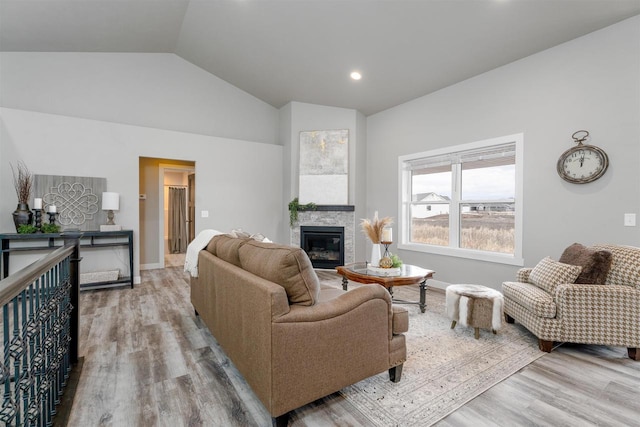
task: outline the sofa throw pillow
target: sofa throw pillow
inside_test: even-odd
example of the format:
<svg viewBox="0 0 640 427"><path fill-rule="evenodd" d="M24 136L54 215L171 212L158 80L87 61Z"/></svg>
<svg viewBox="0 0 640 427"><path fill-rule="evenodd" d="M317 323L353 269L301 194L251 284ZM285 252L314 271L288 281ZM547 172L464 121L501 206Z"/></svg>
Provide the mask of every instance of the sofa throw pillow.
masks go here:
<svg viewBox="0 0 640 427"><path fill-rule="evenodd" d="M241 229L233 229L228 233L231 237L236 238L250 238L251 236L250 234L246 232Z"/></svg>
<svg viewBox="0 0 640 427"><path fill-rule="evenodd" d="M529 282L553 295L557 286L564 283L574 283L581 271L582 267L573 265L565 264L553 260L549 257L547 257L542 260L534 267L529 276Z"/></svg>
<svg viewBox="0 0 640 427"><path fill-rule="evenodd" d="M611 266L612 256L611 252L604 250L598 250L590 248L578 243L574 243L565 249L559 260L562 263L581 266L582 270L575 283L588 284L605 284L606 279Z"/></svg>

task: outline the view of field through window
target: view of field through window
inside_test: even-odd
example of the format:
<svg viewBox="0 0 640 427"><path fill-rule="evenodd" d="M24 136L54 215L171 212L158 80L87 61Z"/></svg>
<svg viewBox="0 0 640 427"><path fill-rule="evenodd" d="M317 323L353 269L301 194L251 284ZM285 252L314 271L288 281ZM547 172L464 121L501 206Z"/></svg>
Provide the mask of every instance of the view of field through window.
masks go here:
<svg viewBox="0 0 640 427"><path fill-rule="evenodd" d="M461 217L460 248L480 250L502 253L513 253L515 246L515 217L514 212L476 212L472 213L463 213ZM411 242L445 246L449 246L449 214L443 214L425 218L412 218L411 229Z"/></svg>

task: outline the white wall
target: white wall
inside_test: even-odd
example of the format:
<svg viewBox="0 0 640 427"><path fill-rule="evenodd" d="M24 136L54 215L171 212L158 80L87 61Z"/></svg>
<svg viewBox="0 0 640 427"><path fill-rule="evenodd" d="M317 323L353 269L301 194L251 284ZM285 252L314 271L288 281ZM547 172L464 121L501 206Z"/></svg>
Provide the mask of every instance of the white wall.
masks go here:
<svg viewBox="0 0 640 427"><path fill-rule="evenodd" d="M155 53L78 53L4 52L0 55L0 106L4 107L171 130L274 144L279 144L278 131L278 110L211 74L173 54Z"/></svg>
<svg viewBox="0 0 640 427"><path fill-rule="evenodd" d="M524 265L532 266L545 256L559 257L564 248L574 242L589 244L600 242L640 245L639 227L623 227L623 213L638 213L640 205L640 64L640 16L623 22L505 66L450 87L367 118L368 162L367 206L391 210L397 218L398 188L397 156L522 132L524 136ZM399 250L404 261L436 270L435 278L448 283L478 283L499 288L502 281L514 279L517 267ZM570 184L560 179L556 172L556 161L562 152L574 145L571 134L580 129L589 130L592 143L604 149L609 154L610 166L606 174L596 182L584 185Z"/></svg>
<svg viewBox="0 0 640 427"><path fill-rule="evenodd" d="M292 102L281 108L280 114L281 137L285 151L285 168L284 172L286 181L284 192L289 197L285 202L285 207L294 198L298 196L299 154L299 135L301 131L343 129L349 129L349 204L355 205L355 217L359 219L365 217L366 175L366 144L365 119L363 115L355 110L296 102ZM356 260L364 260L364 253L365 241L361 233L356 233ZM286 242L290 237L290 229L286 226ZM285 208L286 219L288 224L288 212Z"/></svg>
<svg viewBox="0 0 640 427"><path fill-rule="evenodd" d="M208 209L209 217L205 219L196 214L196 233L208 227L224 231L239 227L252 232L260 232L268 236L278 236L277 231L282 229L282 161L283 151L281 146L178 132L13 109L0 108L0 174L1 178L0 195L0 223L0 230L14 230L11 214L17 202L11 182L11 171L6 165L22 159L34 174L105 177L109 191L120 192L120 209L117 214L117 223L134 231L135 259L135 274L139 275L139 231L138 170L140 157L152 157L183 160L194 160L196 164L196 204L198 212Z"/></svg>

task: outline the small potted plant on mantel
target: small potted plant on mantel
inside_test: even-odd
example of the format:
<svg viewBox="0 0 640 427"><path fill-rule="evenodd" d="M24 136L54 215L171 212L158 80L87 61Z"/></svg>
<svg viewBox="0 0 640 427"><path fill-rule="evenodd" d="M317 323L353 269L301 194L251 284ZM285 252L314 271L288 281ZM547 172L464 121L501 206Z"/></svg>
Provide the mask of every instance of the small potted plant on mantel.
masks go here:
<svg viewBox="0 0 640 427"><path fill-rule="evenodd" d="M12 214L16 231L19 231L20 225L31 225L33 218L33 213L29 208L28 203L30 198L33 182L33 176L25 164L21 160L17 164L16 168L11 164L14 186L18 200L17 208Z"/></svg>
<svg viewBox="0 0 640 427"><path fill-rule="evenodd" d="M298 219L298 212L302 210L316 210L318 206L314 203L309 203L303 205L299 204L299 200L297 196L288 204L288 208L290 213L290 227L294 227Z"/></svg>

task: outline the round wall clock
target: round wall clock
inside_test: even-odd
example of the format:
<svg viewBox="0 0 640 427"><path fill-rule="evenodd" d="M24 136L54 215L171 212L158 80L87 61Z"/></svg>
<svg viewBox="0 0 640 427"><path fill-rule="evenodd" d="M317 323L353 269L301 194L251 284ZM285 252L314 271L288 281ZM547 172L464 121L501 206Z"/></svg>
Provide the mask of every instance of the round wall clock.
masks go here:
<svg viewBox="0 0 640 427"><path fill-rule="evenodd" d="M587 138L590 132L581 130L574 133L572 137L577 144L577 146L570 148L560 155L557 164L557 173L566 181L579 184L588 183L594 181L602 176L607 170L609 162L607 154L600 148L593 145L588 145L583 143Z"/></svg>

